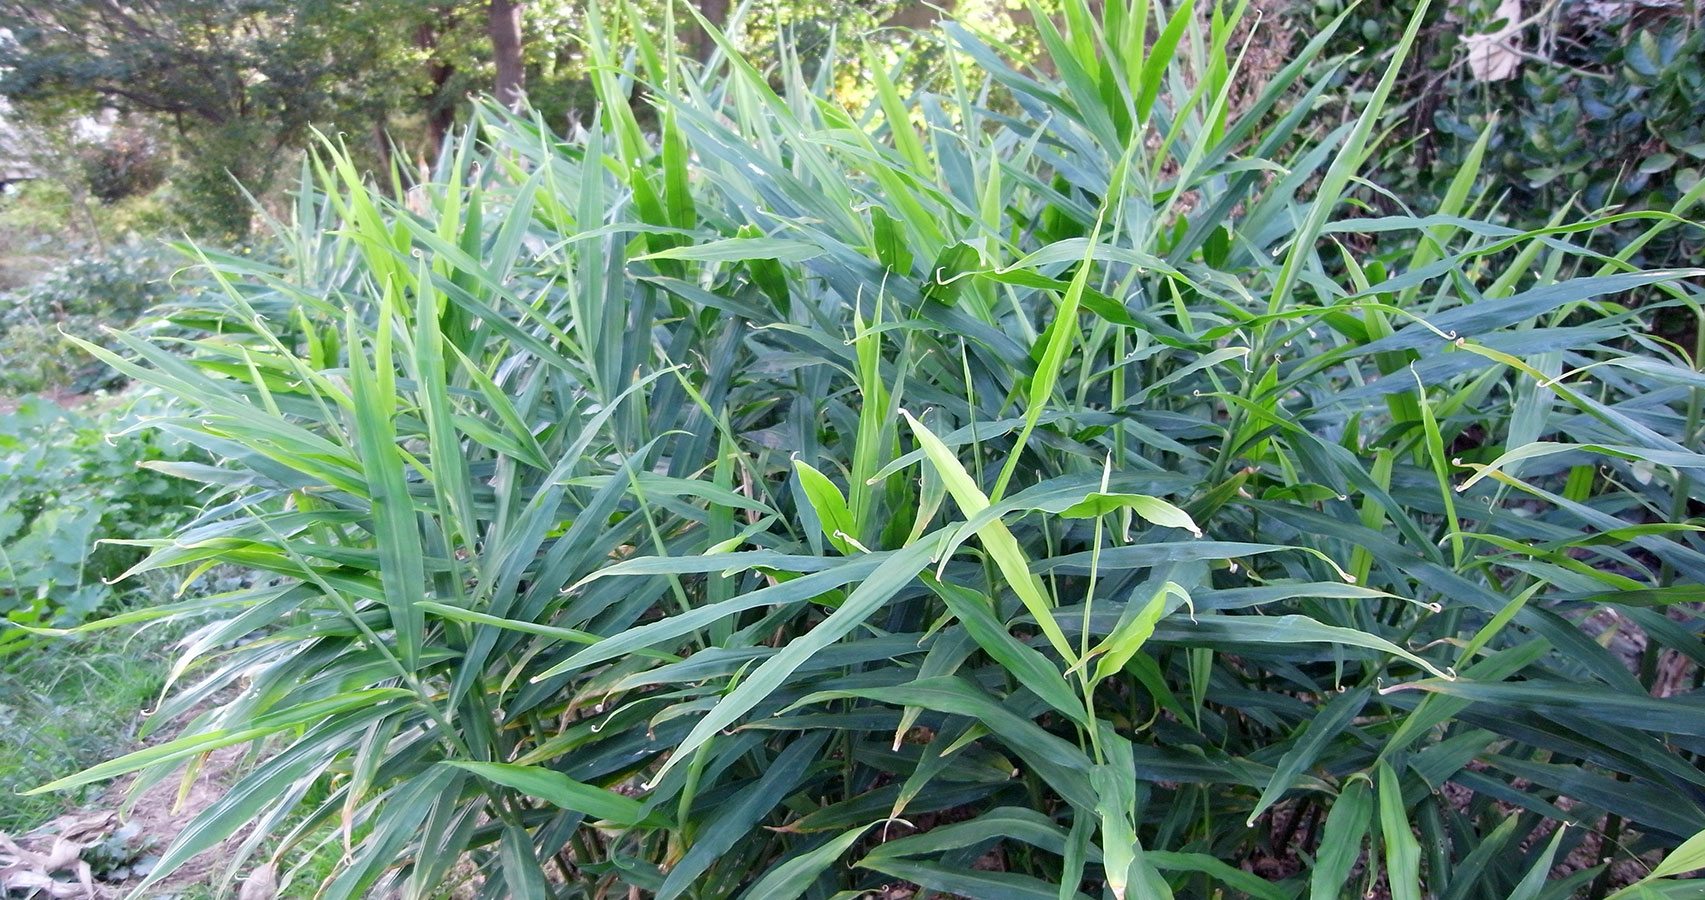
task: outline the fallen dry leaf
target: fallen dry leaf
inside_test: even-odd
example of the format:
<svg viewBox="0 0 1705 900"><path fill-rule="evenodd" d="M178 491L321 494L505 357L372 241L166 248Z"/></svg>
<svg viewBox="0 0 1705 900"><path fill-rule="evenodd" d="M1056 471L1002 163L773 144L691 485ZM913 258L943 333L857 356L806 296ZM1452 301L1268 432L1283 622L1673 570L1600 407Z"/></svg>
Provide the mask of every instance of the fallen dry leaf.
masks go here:
<svg viewBox="0 0 1705 900"><path fill-rule="evenodd" d="M81 857L90 845L69 839L63 834L52 836L46 852L40 852L20 844L4 833L0 833L0 895L15 891L29 896L100 898L106 895L95 885L92 866ZM39 847L49 836L39 830L23 838ZM53 876L59 873L72 873L76 882L61 881ZM62 824L79 824L63 818L54 822ZM78 834L91 835L96 833L83 828Z"/></svg>
<svg viewBox="0 0 1705 900"><path fill-rule="evenodd" d="M269 862L253 870L246 879L238 896L238 900L276 900L278 888L277 868Z"/></svg>
<svg viewBox="0 0 1705 900"><path fill-rule="evenodd" d="M1502 21L1501 26L1494 31L1464 36L1463 41L1468 49L1467 63L1473 76L1479 81L1498 81L1514 77L1522 58L1519 48L1520 28L1522 9L1520 0L1501 0L1493 17L1493 21Z"/></svg>
<svg viewBox="0 0 1705 900"><path fill-rule="evenodd" d="M71 869L78 863L85 845L67 839L63 836L56 836L53 841L51 848L45 858L44 867L49 872Z"/></svg>

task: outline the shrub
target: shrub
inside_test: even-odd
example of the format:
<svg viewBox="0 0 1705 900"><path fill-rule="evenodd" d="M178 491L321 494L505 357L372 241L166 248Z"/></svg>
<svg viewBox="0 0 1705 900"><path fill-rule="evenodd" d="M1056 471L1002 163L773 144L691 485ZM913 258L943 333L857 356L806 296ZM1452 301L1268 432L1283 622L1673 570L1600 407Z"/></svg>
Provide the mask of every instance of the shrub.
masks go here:
<svg viewBox="0 0 1705 900"><path fill-rule="evenodd" d="M64 335L105 342L105 328L131 328L148 309L169 299L179 290L171 282L177 256L169 250L149 244L128 243L66 263L32 283L0 297L0 389L17 394L54 389L80 393L112 388L123 383L118 374L68 343Z"/></svg>
<svg viewBox="0 0 1705 900"><path fill-rule="evenodd" d="M1705 159L1705 33L1680 6L1660 3L1601 3L1567 0L1533 16L1518 34L1527 54L1511 79L1481 83L1463 62L1467 52L1461 35L1494 30L1499 3L1437 5L1425 53L1415 55L1400 94L1407 110L1398 127L1406 141L1393 144L1381 183L1401 200L1425 205L1444 195L1484 131L1490 133L1479 168L1487 192L1483 214L1519 228L1540 229L1568 211L1636 210L1663 211L1697 202L1705 188L1697 189ZM1345 30L1336 49L1363 55L1362 66L1379 65L1417 3L1363 4L1354 14L1363 28ZM1643 246L1633 261L1647 266L1690 265L1705 255L1705 235L1696 229L1674 229ZM1640 235L1643 223L1609 223L1597 233L1600 248L1614 251ZM1329 0L1318 4L1317 22L1336 14L1342 4Z"/></svg>
<svg viewBox="0 0 1705 900"><path fill-rule="evenodd" d="M794 58L763 74L732 54L704 72L640 42L627 69L589 23L602 118L573 142L490 109L411 207L389 201L332 150L298 206L286 267L216 262L232 289L179 316L209 330L187 359L136 336L102 358L174 398L156 427L215 453L222 465L195 471L222 499L138 569L237 563L277 580L124 618L219 615L187 647L152 727L182 721L180 737L49 786L72 787L143 768L154 778L221 745L260 741L264 758L166 852L155 877L246 828L235 863L296 860L330 829L347 849L323 896L433 896L451 878L478 876L486 896L845 897L902 882L973 897L1296 895L1562 896L1629 880L1597 859L1671 860L1650 874L1653 891L1697 861L1705 808L1698 653L1700 411L1698 363L1643 332L1641 314L1698 305L1697 270L1647 272L1585 248L1601 221L1524 233L1462 216L1477 170L1466 166L1433 215L1367 218L1340 202L1368 152L1392 79L1344 126L1303 130L1329 81L1310 79L1330 26L1233 112L1226 97L1250 87L1228 45L1247 23L1223 14L1197 35L1191 7L1146 22L1149 4L1065 2L1063 31L1039 22L1048 59L1025 71L962 25L944 24L948 82L904 98L878 69L869 105L847 110ZM641 130L626 100L638 84L654 88L657 133ZM1645 239L1683 226L1647 216Z"/></svg>
<svg viewBox="0 0 1705 900"><path fill-rule="evenodd" d="M78 161L91 194L107 205L133 197L145 195L159 187L165 180L170 163L169 155L150 134L140 128L120 127L114 129L104 140L82 144L77 149Z"/></svg>

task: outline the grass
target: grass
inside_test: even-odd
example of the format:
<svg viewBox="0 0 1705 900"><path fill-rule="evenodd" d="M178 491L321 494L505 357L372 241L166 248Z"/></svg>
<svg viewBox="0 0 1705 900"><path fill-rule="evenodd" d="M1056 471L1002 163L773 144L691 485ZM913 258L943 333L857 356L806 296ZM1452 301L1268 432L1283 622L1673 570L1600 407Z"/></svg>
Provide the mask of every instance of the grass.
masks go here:
<svg viewBox="0 0 1705 900"><path fill-rule="evenodd" d="M591 16L586 48L604 105L586 134L566 141L535 120L487 108L410 203L391 200L328 143L280 231L288 264L203 255L226 290L173 313L192 339L120 337L124 353L88 349L170 400L151 425L212 452L220 465L171 468L207 485L213 502L185 531L150 539L142 572L225 563L265 572L261 586L135 611L79 633L187 616L205 621L157 718L183 735L47 786L72 789L137 770L156 778L233 741L278 746L167 851L158 875L244 828L243 864L304 864L329 828L349 838L321 896L433 896L459 864L478 870L491 897L847 897L901 883L977 897L1343 896L1483 898L1685 894L1681 873L1705 863L1702 693L1653 696L1658 661L1699 660L1701 416L1701 352L1653 339L1641 318L1661 309L1698 314L1701 270L1642 271L1590 248L1599 219L1521 233L1486 223L1470 170L1437 210L1373 220L1360 215L1389 76L1347 124L1309 119L1336 71L1320 35L1235 113L1243 4L1202 20L1187 6L1070 1L1058 28L1039 18L1046 63L1032 68L958 24L943 25L944 80L908 96L873 71L874 99L850 110L829 93L836 56L756 72L728 41L702 69L637 30L631 54L603 40L619 5ZM1650 666L1614 654L1576 623L1608 607L1645 638ZM1636 889L1599 861L1552 875L1575 852L1652 868ZM1694 195L1670 214L1640 214L1650 236L1686 226ZM654 131L629 106L635 95L656 108Z"/></svg>
<svg viewBox="0 0 1705 900"><path fill-rule="evenodd" d="M23 791L134 748L143 711L153 706L165 681L173 650L171 642L159 632L136 635L106 633L79 640L44 644L35 651L10 655L0 671L0 793L8 798L0 807L0 832L17 836L71 809L94 802L106 788L95 784L68 795L17 796Z"/></svg>

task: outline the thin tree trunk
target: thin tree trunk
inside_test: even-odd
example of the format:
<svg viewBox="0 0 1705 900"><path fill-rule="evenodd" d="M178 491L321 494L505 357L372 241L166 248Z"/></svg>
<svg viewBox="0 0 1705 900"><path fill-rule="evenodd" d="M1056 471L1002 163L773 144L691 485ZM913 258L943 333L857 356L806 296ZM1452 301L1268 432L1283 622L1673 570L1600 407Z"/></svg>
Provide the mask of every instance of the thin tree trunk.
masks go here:
<svg viewBox="0 0 1705 900"><path fill-rule="evenodd" d="M374 147L378 162L377 180L382 185L392 184L393 175L401 177L399 188L406 188L409 172L396 172L395 167L394 148L388 132L388 116L381 112L376 117L372 126Z"/></svg>
<svg viewBox="0 0 1705 900"><path fill-rule="evenodd" d="M418 25L415 38L416 46L425 53L428 78L432 86L425 112L429 144L428 155L436 156L442 147L446 136L454 125L457 103L455 98L446 96L447 87L455 73L455 68L437 53L441 25L445 31L453 24L451 14L442 11L437 25L429 21Z"/></svg>
<svg viewBox="0 0 1705 900"><path fill-rule="evenodd" d="M512 111L519 111L523 105L525 75L522 57L522 11L525 0L489 0L489 29L497 70L494 93L500 103Z"/></svg>

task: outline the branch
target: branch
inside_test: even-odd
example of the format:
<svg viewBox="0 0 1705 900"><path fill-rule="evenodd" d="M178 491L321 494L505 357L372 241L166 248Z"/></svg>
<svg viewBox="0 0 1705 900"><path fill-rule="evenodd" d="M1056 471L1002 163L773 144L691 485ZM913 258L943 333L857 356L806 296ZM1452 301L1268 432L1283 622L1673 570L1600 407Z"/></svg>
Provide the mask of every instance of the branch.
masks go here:
<svg viewBox="0 0 1705 900"><path fill-rule="evenodd" d="M92 90L99 94L126 99L141 107L155 112L166 113L181 117L186 114L202 119L216 125L224 124L229 119L217 110L204 109L185 103L147 94L133 89L111 84L92 85Z"/></svg>

